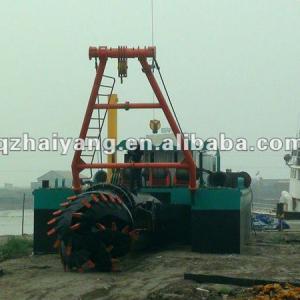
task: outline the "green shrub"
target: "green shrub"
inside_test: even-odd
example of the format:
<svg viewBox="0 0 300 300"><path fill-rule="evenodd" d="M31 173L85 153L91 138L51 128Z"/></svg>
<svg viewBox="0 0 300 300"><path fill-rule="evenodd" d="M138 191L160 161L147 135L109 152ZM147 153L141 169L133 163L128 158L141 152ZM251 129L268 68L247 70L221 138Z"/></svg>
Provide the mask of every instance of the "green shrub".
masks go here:
<svg viewBox="0 0 300 300"><path fill-rule="evenodd" d="M27 238L19 237L10 237L7 241L7 242L2 245L0 245L0 261L2 261L8 259L20 257L28 255L32 253L32 245L33 247L32 240L31 240Z"/></svg>

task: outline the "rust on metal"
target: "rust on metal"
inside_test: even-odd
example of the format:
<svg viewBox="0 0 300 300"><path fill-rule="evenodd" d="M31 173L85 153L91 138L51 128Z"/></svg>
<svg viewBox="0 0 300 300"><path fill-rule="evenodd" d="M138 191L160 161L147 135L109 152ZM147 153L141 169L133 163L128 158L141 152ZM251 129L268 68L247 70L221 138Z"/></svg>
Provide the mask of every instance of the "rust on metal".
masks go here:
<svg viewBox="0 0 300 300"><path fill-rule="evenodd" d="M118 47L120 48L94 47L90 47L89 50L89 59L96 58L106 58L104 59L111 58L138 58L142 57L147 58L155 58L156 54L156 48L154 47L136 48Z"/></svg>

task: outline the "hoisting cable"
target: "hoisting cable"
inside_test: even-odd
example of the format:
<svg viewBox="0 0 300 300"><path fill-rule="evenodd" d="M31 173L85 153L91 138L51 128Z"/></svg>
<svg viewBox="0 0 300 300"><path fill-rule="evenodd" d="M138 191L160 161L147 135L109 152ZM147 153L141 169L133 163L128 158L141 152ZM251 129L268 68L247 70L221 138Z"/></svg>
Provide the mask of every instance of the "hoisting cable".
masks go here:
<svg viewBox="0 0 300 300"><path fill-rule="evenodd" d="M170 97L167 89L163 79L162 75L160 71L160 68L156 59L154 57L154 60L155 66L158 71L160 78L160 79L162 83L166 94L170 105L175 118L178 126L180 130L180 133L183 134L183 132L180 124L176 113Z"/></svg>
<svg viewBox="0 0 300 300"><path fill-rule="evenodd" d="M154 46L154 0L151 0L151 20L152 36L152 46Z"/></svg>
<svg viewBox="0 0 300 300"><path fill-rule="evenodd" d="M151 37L152 47L154 47L154 0L151 0ZM152 61L151 67L153 74L154 72L154 67L155 63L153 58ZM152 109L153 119L154 121L155 117L155 109ZM154 105L155 100L154 98L155 96L153 91L152 96L152 100Z"/></svg>
<svg viewBox="0 0 300 300"><path fill-rule="evenodd" d="M165 84L161 73L160 70L160 68L155 58L153 58L151 67L153 74L156 67L156 69L157 69L166 94L173 113L175 118L181 134L183 134L182 129L181 127L177 116L171 100ZM151 0L151 31L152 45L154 48L154 0ZM153 119L155 119L155 111L153 108ZM153 104L154 102L154 92L153 94Z"/></svg>

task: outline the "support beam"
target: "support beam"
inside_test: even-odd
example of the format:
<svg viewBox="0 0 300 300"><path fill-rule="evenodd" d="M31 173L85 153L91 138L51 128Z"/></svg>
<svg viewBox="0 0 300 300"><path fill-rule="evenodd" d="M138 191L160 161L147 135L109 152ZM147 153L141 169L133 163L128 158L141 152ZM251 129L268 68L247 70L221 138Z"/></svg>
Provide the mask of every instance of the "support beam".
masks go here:
<svg viewBox="0 0 300 300"><path fill-rule="evenodd" d="M88 104L84 118L82 126L79 137L81 139L85 139L86 137L91 118L94 110L94 105L95 105L98 93L100 87L104 72L106 66L107 60L106 58L100 60L100 63L97 69L97 70L93 85ZM72 163L73 186L74 190L76 191L80 191L81 189L80 175L79 174L81 170L78 167L78 165L81 160L80 156L81 156L82 151L81 150L77 150L74 155Z"/></svg>
<svg viewBox="0 0 300 300"><path fill-rule="evenodd" d="M128 168L171 168L188 169L189 165L185 163L100 163L102 164L96 163L90 164L84 163L80 163L78 166L79 169L108 169L117 168L115 169Z"/></svg>
<svg viewBox="0 0 300 300"><path fill-rule="evenodd" d="M108 110L107 118L108 116L107 135L108 139L116 140L115 141L117 145L117 134L118 124L117 120L118 116L117 117L118 112L117 109L112 109L113 107L111 106L118 106L118 98L116 94L112 94L110 98L108 100L109 106L112 108ZM117 154L116 152L107 156L107 162L110 163L117 163ZM107 181L111 183L112 173L112 169L108 169L107 172Z"/></svg>
<svg viewBox="0 0 300 300"><path fill-rule="evenodd" d="M155 58L156 52L155 47L141 48L130 48L122 47L116 48L98 47L100 48L91 47L89 50L89 58L100 58L100 63L97 69L96 75L91 93L80 133L79 138L85 140L87 136L87 134L94 109L108 109L108 112L118 109L148 109L161 108L165 115L175 136L179 134L182 138L181 141L182 149L184 149L184 141L183 136L173 115L153 74L151 67L147 62L147 58ZM158 101L156 104L150 103L136 103L130 104L129 102L118 104L119 103L96 104L96 100L98 96L99 90L108 58L138 58L142 66L143 73L145 73ZM73 189L77 192L81 192L81 183L79 173L85 169L138 168L170 168L187 169L189 172L189 188L194 191L197 188L196 183L196 166L192 156L191 152L187 150L183 150L184 156L184 161L180 163L113 163L114 159L107 163L87 163L81 158L82 150L76 150L74 156L72 164L73 182Z"/></svg>
<svg viewBox="0 0 300 300"><path fill-rule="evenodd" d="M124 110L133 109L157 109L161 108L161 105L158 103L128 103L130 102L121 103L119 104L110 102L109 104L95 104L94 107L96 109L126 109Z"/></svg>
<svg viewBox="0 0 300 300"><path fill-rule="evenodd" d="M154 58L156 55L156 48L154 47L136 48L132 48L122 47L116 48L98 47L100 48L94 47L90 47L89 50L89 59L96 58L138 58L142 57L147 58Z"/></svg>
<svg viewBox="0 0 300 300"><path fill-rule="evenodd" d="M158 101L159 102L166 117L175 136L180 135L181 137L181 145L184 150L184 138L171 112L165 99L155 78L151 69L151 67L148 63L146 58L140 57L139 60L142 66L143 71L146 75L151 86L155 94ZM185 156L185 161L188 165L190 181L189 179L189 188L194 191L197 187L196 184L196 166L194 161L192 155L191 151L183 150L184 158Z"/></svg>

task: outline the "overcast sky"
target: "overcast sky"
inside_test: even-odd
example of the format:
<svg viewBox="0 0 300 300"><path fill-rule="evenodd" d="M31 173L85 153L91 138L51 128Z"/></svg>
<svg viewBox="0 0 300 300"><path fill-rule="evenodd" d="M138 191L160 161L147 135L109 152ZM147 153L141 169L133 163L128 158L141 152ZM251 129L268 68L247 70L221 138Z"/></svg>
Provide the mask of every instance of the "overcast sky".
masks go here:
<svg viewBox="0 0 300 300"><path fill-rule="evenodd" d="M252 142L259 137L281 137L295 135L299 123L300 73L300 1L291 0L154 0L155 44L157 48L157 58L184 131L193 132L203 138L215 136L221 131L232 137L244 136ZM94 66L87 56L89 46L106 45L115 47L119 45L142 46L151 44L151 0L43 1L2 1L0 13L0 37L1 43L0 72L0 137L20 136L24 131L35 137L46 137L57 131L63 137L77 137L81 126L94 75ZM73 153L63 157L55 153L13 153L6 157L0 157L0 187L6 181L21 186L27 185L49 169L69 170ZM252 175L259 170L264 178L284 178L289 175L282 158L284 152L249 153L223 153L222 167L248 171ZM115 92L119 95L120 101L152 99L152 93L136 61L129 61L128 77L123 85L117 84ZM140 136L150 133L148 126L153 111L143 112L119 112L119 139L131 136ZM117 76L116 62L110 60L107 74ZM161 117L163 127L168 126Z"/></svg>

